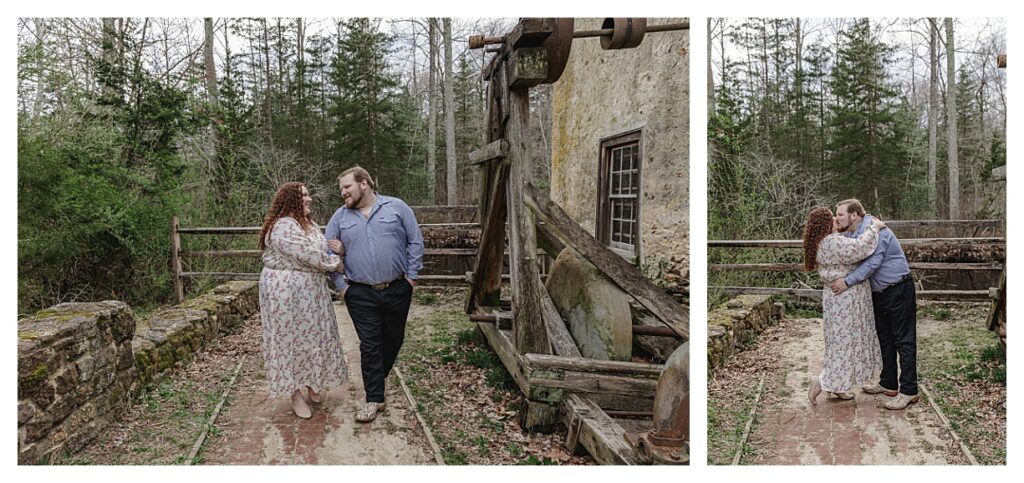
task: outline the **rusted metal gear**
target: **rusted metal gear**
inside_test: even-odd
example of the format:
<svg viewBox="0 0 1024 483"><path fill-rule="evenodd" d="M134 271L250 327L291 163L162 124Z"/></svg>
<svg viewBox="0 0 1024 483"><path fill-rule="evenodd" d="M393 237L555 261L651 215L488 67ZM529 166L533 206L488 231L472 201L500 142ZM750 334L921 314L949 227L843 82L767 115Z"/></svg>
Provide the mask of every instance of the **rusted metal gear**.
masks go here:
<svg viewBox="0 0 1024 483"><path fill-rule="evenodd" d="M603 49L608 50L631 48L637 47L643 40L646 30L646 18L605 18L602 24L602 29L612 29L611 35L604 35L599 38Z"/></svg>
<svg viewBox="0 0 1024 483"><path fill-rule="evenodd" d="M555 26L554 30L545 40L543 44L547 51L549 65L547 77L545 79L544 83L552 83L557 81L561 76L568 62L572 44L575 23L573 18L555 18Z"/></svg>

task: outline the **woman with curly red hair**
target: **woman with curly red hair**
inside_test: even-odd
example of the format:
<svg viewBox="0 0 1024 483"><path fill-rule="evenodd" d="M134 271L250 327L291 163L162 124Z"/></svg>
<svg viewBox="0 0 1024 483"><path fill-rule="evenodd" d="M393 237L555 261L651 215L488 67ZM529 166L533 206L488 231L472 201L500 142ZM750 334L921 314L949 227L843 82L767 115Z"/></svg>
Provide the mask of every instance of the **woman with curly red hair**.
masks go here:
<svg viewBox="0 0 1024 483"><path fill-rule="evenodd" d="M815 406L817 397L823 390L841 399L851 399L855 396L850 391L853 387L871 379L881 370L881 354L875 328L870 288L865 284L858 284L839 294L833 293L829 286L833 280L847 276L856 268L858 263L872 254L877 244L879 231L886 225L877 219L859 238L848 238L839 233L835 218L829 208L816 208L809 213L803 236L804 266L807 271L817 270L824 284L822 295L825 352L820 376L811 378L808 399Z"/></svg>
<svg viewBox="0 0 1024 483"><path fill-rule="evenodd" d="M264 362L269 391L272 396L290 395L294 412L300 418L312 417L308 402L320 402L320 391L327 387L341 384L347 379L347 367L341 345L336 318L325 273L344 270L339 255L328 254L328 244L319 227L310 217L311 196L302 183L290 182L283 185L277 190L263 224L258 245L262 252L263 265L259 288ZM301 393L304 386L309 399Z"/></svg>

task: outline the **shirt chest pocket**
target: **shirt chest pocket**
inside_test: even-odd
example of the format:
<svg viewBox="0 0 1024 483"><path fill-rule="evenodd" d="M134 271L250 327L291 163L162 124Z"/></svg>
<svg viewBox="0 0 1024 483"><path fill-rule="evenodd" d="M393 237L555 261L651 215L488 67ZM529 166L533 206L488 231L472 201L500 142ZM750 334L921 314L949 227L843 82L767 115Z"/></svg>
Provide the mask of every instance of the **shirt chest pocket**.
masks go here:
<svg viewBox="0 0 1024 483"><path fill-rule="evenodd" d="M342 242L346 247L350 246L350 243L356 240L358 228L357 227L358 222L354 220L350 221L342 221L339 225L338 231Z"/></svg>
<svg viewBox="0 0 1024 483"><path fill-rule="evenodd" d="M375 227L380 235L387 236L391 236L397 238L404 238L404 227L402 226L400 218L394 213L384 213L377 221Z"/></svg>

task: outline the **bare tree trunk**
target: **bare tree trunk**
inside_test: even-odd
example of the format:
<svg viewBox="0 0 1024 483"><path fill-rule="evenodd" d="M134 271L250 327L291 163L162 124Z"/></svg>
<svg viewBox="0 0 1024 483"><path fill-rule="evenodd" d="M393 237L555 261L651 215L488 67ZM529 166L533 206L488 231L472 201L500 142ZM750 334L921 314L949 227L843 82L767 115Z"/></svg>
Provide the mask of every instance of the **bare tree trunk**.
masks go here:
<svg viewBox="0 0 1024 483"><path fill-rule="evenodd" d="M947 17L945 20L947 63L947 142L949 178L949 219L960 219L960 212L959 162L958 157L956 86L955 75L955 48L952 18Z"/></svg>
<svg viewBox="0 0 1024 483"><path fill-rule="evenodd" d="M45 38L47 34L47 26L46 19L42 18L34 18L36 42L36 46L38 50L37 74L35 94L31 111L32 116L38 115L41 109L44 90L44 86L46 77L45 72L45 68L46 62L43 54L45 47Z"/></svg>
<svg viewBox="0 0 1024 483"><path fill-rule="evenodd" d="M937 132L939 109L939 96L938 92L939 76L938 47L938 40L939 36L937 18L928 18L930 37L930 70L928 120L928 189L929 205L934 211L934 216L938 217L939 213L937 194Z"/></svg>
<svg viewBox="0 0 1024 483"><path fill-rule="evenodd" d="M707 18L707 120L709 123L715 110L714 85L712 63L712 18Z"/></svg>
<svg viewBox="0 0 1024 483"><path fill-rule="evenodd" d="M219 96L217 82L216 68L214 60L214 23L212 18L206 17L204 21L204 57L205 77L208 100L210 107L209 127L211 138L208 156L212 167L213 185L217 187L215 196L222 202L227 200L229 187L227 170L221 158L220 145L219 125L222 121L219 117Z"/></svg>
<svg viewBox="0 0 1024 483"><path fill-rule="evenodd" d="M102 18L102 58L108 69L112 69L116 61L118 55L115 46L117 41L114 22L115 18ZM108 100L112 100L117 94L110 83L107 82L102 85L102 97Z"/></svg>
<svg viewBox="0 0 1024 483"><path fill-rule="evenodd" d="M446 165L447 205L457 205L457 165L455 139L454 114L453 72L451 18L447 17L443 19L443 34L445 62L444 90L446 149Z"/></svg>
<svg viewBox="0 0 1024 483"><path fill-rule="evenodd" d="M436 160L435 156L436 138L436 117L437 113L436 82L437 68L436 64L437 52L437 41L436 22L435 18L428 18L429 65L428 86L428 121L427 162L428 200L433 204L437 204L436 187Z"/></svg>

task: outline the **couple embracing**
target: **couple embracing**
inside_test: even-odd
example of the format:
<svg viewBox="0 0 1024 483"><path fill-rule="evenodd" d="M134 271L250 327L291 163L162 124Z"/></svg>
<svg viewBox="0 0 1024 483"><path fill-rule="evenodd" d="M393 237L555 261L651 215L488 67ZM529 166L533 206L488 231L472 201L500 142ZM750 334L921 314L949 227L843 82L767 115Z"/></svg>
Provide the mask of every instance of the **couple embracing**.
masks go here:
<svg viewBox="0 0 1024 483"><path fill-rule="evenodd" d="M804 264L807 271L817 270L825 286L822 295L825 352L820 375L811 378L808 397L813 406L821 392L845 400L854 399L853 388L859 385L866 394L884 394L891 398L883 404L887 409L900 410L919 400L916 365L916 290L906 257L897 239L881 220L867 214L858 199L848 199L837 204L835 216L828 208L816 208L809 213L803 236Z"/></svg>
<svg viewBox="0 0 1024 483"><path fill-rule="evenodd" d="M385 408L384 382L395 362L403 342L406 322L417 277L422 266L423 238L411 208L400 199L377 194L373 180L364 168L352 167L337 177L344 205L335 212L323 233L310 215L311 198L308 189L300 183L286 183L278 189L264 222L259 243L264 265L260 280L260 305L262 324L262 344L268 389L272 396L290 396L294 413L301 418L311 418L310 403L322 402L321 390L344 383L348 372L325 272L333 279L336 293L343 298L359 339L361 372L367 401L355 414L356 421L370 422Z"/></svg>

